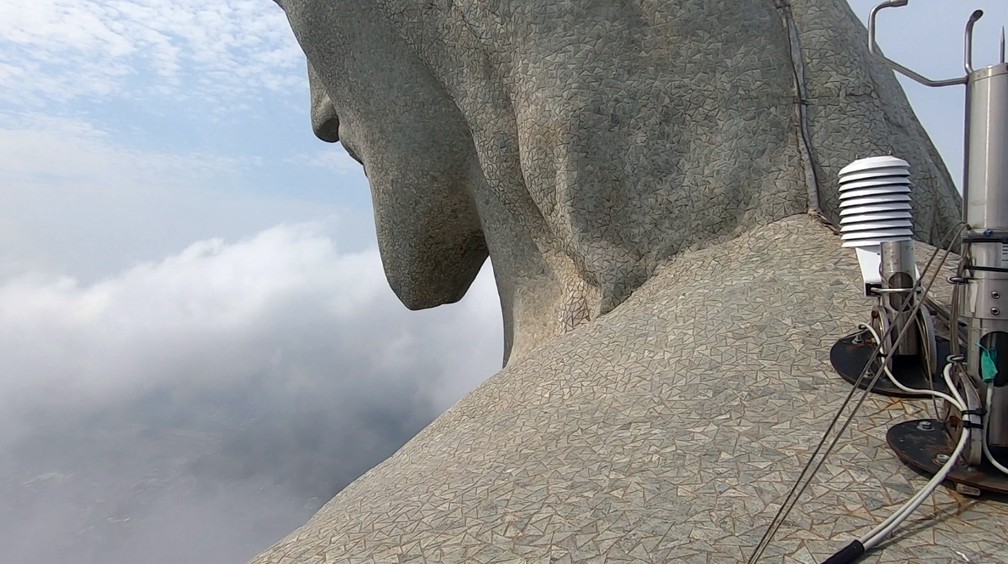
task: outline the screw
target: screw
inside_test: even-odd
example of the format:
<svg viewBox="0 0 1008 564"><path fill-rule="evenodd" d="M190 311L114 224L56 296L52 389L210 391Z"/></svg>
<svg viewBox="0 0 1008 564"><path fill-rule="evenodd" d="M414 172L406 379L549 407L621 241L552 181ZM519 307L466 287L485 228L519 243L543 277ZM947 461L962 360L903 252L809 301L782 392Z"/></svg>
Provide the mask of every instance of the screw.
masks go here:
<svg viewBox="0 0 1008 564"><path fill-rule="evenodd" d="M991 297L994 299L999 299L1000 297L1000 292L996 291L992 291L991 293Z"/></svg>
<svg viewBox="0 0 1008 564"><path fill-rule="evenodd" d="M917 429L923 431L930 431L934 428L933 427L932 423L929 421L920 421L917 426Z"/></svg>
<svg viewBox="0 0 1008 564"><path fill-rule="evenodd" d="M1000 309L996 307L992 307L990 310L990 312L991 314L996 316L1000 314Z"/></svg>
<svg viewBox="0 0 1008 564"><path fill-rule="evenodd" d="M940 464L945 464L950 459L949 455L945 454L939 454L935 457L935 461Z"/></svg>

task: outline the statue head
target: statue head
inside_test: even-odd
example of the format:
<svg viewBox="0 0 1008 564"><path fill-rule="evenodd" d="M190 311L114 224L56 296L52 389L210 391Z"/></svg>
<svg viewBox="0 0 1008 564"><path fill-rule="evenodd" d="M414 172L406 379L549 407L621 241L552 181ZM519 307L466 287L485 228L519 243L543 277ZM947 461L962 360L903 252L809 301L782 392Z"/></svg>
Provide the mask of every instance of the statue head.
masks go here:
<svg viewBox="0 0 1008 564"><path fill-rule="evenodd" d="M801 3L785 14L768 2L749 0L731 3L644 0L616 3L606 0L558 4L550 0L505 1L449 0L279 0L308 59L314 130L325 141L340 141L364 166L371 185L380 250L390 285L409 308L430 307L460 299L488 254L492 260L505 320L506 350L519 352L615 308L675 253L716 243L781 218L811 210L837 220L836 171L856 157L895 153L910 161L917 172L917 235L927 242L958 218L954 188L890 73L868 59L861 28L843 0ZM815 33L815 22L830 20L834 34Z"/></svg>

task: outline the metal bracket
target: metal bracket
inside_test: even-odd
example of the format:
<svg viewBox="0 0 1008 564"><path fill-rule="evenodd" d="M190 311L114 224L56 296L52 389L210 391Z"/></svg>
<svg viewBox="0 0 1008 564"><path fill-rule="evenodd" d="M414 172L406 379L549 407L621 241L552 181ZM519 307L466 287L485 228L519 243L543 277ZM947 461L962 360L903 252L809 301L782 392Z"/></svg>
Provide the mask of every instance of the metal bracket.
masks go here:
<svg viewBox="0 0 1008 564"><path fill-rule="evenodd" d="M972 65L972 33L974 24L983 16L982 10L975 10L966 25L964 63L967 75L962 77L940 80L936 80L928 78L886 57L879 48L876 41L876 22L878 13L883 9L906 6L910 0L886 0L871 10L868 21L869 52L882 60L894 70L915 81L929 87L940 87L958 85L964 85L968 82L968 74L973 72Z"/></svg>

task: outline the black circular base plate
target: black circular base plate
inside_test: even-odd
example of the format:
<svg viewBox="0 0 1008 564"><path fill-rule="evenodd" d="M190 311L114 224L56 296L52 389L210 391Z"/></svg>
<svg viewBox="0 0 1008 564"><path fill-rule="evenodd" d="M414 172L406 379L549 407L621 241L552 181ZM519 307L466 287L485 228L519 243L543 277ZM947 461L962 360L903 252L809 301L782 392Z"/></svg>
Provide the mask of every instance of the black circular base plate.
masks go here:
<svg viewBox="0 0 1008 564"><path fill-rule="evenodd" d="M887 433L887 443L901 461L909 467L926 475L933 476L939 471L944 462L954 449L953 439L946 433L944 422L928 419L903 422L891 427ZM956 464L947 476L948 481L976 488L984 492L1008 496L1008 475L1002 474L985 460L980 467L972 467ZM999 501L1007 501L1007 497L993 497Z"/></svg>
<svg viewBox="0 0 1008 564"><path fill-rule="evenodd" d="M866 364L871 362L868 372L858 387L865 389L880 366L881 358L875 354L876 344L869 333L866 331L846 336L838 341L830 350L830 362L843 379L852 384L856 383ZM920 389L931 389L948 394L948 389L939 370L932 378L918 357L910 357L894 356L892 360L893 373L905 387ZM872 388L872 392L894 397L919 397L901 390L893 384L887 376L883 374ZM944 366L944 360L950 353L949 341L941 337L937 337L937 357Z"/></svg>

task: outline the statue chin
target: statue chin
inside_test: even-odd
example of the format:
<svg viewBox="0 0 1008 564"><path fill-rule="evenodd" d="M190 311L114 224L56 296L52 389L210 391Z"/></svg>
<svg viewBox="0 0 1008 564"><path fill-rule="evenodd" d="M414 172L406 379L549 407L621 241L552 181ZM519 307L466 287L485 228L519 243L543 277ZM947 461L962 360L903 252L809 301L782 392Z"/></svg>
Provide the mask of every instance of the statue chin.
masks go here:
<svg viewBox="0 0 1008 564"><path fill-rule="evenodd" d="M402 303L411 310L425 309L459 301L465 294L479 272L488 255L487 248L481 233L476 232L458 240L434 242L428 237L419 245L415 244L403 245L403 236L391 234L387 238L379 237L379 246L386 277L391 288ZM410 243L418 243L417 238Z"/></svg>
<svg viewBox="0 0 1008 564"><path fill-rule="evenodd" d="M489 254L477 212L462 178L447 173L452 169L438 168L424 168L422 161L413 166L386 167L384 160L379 158L377 162L368 162L369 179L374 205L375 221L380 253L388 283L401 302L412 311L459 301L464 296Z"/></svg>

